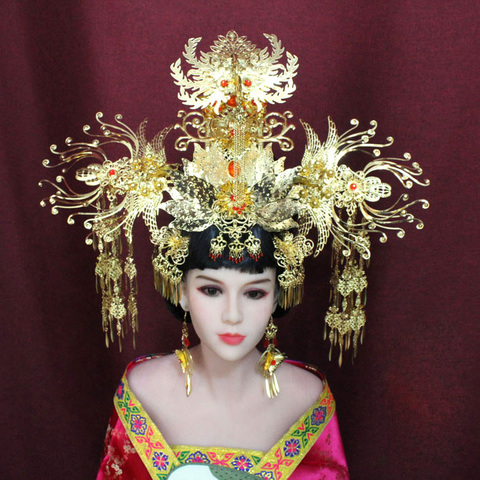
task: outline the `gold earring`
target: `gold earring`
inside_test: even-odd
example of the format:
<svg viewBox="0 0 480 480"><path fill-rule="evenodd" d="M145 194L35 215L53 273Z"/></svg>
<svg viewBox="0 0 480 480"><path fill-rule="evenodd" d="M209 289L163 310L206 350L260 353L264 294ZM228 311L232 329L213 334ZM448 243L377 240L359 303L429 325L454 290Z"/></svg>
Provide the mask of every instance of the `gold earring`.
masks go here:
<svg viewBox="0 0 480 480"><path fill-rule="evenodd" d="M193 359L188 349L190 342L188 336L188 326L186 320L187 316L187 312L185 311L183 324L182 327L182 344L183 348L180 350L175 350L175 354L179 361L183 372L185 376L185 383L186 393L187 397L190 396L192 388L193 363Z"/></svg>
<svg viewBox="0 0 480 480"><path fill-rule="evenodd" d="M260 358L257 364L256 371L264 377L264 384L266 393L269 398L274 398L280 393L279 385L276 377L275 372L279 365L283 362L286 357L276 348L277 342L276 336L278 329L273 322L273 318L271 315L270 320L265 332L265 345L266 349Z"/></svg>

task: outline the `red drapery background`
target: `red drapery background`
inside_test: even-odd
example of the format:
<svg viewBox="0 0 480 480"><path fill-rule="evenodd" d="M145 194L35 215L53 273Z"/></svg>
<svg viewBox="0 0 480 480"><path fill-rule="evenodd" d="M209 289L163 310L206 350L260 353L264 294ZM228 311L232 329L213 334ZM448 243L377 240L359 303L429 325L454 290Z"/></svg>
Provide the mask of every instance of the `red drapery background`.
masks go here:
<svg viewBox="0 0 480 480"><path fill-rule="evenodd" d="M399 157L407 150L420 162L433 186L416 190L413 195L429 198L433 208L416 212L426 221L424 231L409 230L405 239L391 238L386 245L375 244L370 272L367 335L354 366L347 360L342 368L328 361L328 345L323 342L323 317L328 301L329 254L307 264L306 300L279 323L281 346L292 357L313 363L325 370L335 393L343 439L353 479L467 479L476 477L479 465L478 440L478 300L478 146L479 5L471 1L353 1L323 0L229 1L82 0L72 1L2 2L1 111L1 294L2 439L0 477L4 479L35 478L94 479L115 386L126 363L138 354L171 350L180 344L180 325L168 315L160 295L154 294L148 237L139 225L135 247L140 274L140 331L135 352L128 338L122 354L104 347L100 324L100 301L95 292L93 272L94 253L84 245L82 225L66 226L65 215L53 218L38 202L50 192L37 187L38 180L52 174L40 166L51 142L62 146L67 135L82 140L81 127L102 110L108 120L118 113L134 128L148 116L150 136L175 121L176 111L182 108L168 66L180 56L188 37L204 37L199 50L207 50L217 36L233 29L263 48L267 43L261 33L276 33L288 51L298 55L300 66L294 98L276 110L292 110L325 138L329 114L343 132L355 117L366 127L371 119L379 121L378 140L392 134L397 141L386 153ZM300 126L293 135L297 145L287 161L298 162L303 152L303 136Z"/></svg>

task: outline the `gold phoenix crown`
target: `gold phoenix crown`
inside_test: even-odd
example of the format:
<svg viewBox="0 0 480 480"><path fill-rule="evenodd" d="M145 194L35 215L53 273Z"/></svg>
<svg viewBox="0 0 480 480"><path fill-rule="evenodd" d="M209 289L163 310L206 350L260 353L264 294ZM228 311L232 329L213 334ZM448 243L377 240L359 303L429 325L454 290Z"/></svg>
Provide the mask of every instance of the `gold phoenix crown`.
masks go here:
<svg viewBox="0 0 480 480"><path fill-rule="evenodd" d="M267 113L268 104L282 103L296 91L293 79L298 68L297 57L286 51L286 63L280 63L285 50L275 35L264 34L272 47L261 50L232 30L216 40L210 52L195 54L200 38L189 39L183 55L191 68L184 74L180 59L171 65L172 76L180 89L178 97L191 111L178 111L179 122L173 126L181 132L174 145L179 152L193 145L193 160L183 159L181 164L168 164L163 141L173 127L166 128L149 142L145 136L145 120L134 133L117 114L114 124L105 123L100 112L96 117L102 133L91 134L88 124L83 131L94 139L90 142L74 142L70 137L66 139L67 150L59 152L54 144L51 149L61 160L53 166L47 158L42 164L47 167L63 167L55 182L43 180L55 187L56 193L43 200L42 205L51 204L53 215L61 209L81 209L67 218L71 225L77 215L86 216L85 227L92 231L85 240L99 251L95 271L102 294L102 317L107 346L117 334L120 342L129 323L134 334L138 330L136 298L136 269L133 258L132 231L135 220L141 216L149 230L156 252L153 259L156 285L164 297L177 304L182 273L180 268L188 256L189 234L215 226L219 232L210 244L210 256L214 259L226 253L233 262L241 262L246 254L257 260L262 254L262 244L251 232L257 224L273 235L275 258L283 272L277 277L280 287L279 304L285 308L298 304L302 299L304 276L303 260L306 256L319 254L331 235L333 251L332 304L325 318L332 346L340 344L340 364L343 350L353 344L355 353L364 332L366 279L364 269L370 257L370 233L378 233L382 242L387 240L386 232L393 231L401 238L405 232L398 224L414 222L419 230L424 224L407 210L416 202L428 209L427 200L410 200L405 192L388 208L376 209L370 205L391 195L391 186L373 174L386 171L408 190L415 184L428 186L429 180L420 181L421 169L406 153L402 159L382 158L379 148L393 144L391 136L383 145L372 142L377 125L373 120L368 130L357 132L358 120L351 120L352 128L342 135L338 134L335 124L328 118L328 136L323 144L308 123L302 122L307 141L301 164L294 168L284 169L284 157L275 159L271 145L277 144L282 151L293 150L293 142L286 135L294 126L289 123L292 113ZM350 152L366 152L371 158L362 170L354 171L343 161ZM81 192L74 190L67 179L72 168L81 162L83 166L75 170L75 179L86 185ZM118 145L125 147L126 155L113 161L106 153L109 148ZM159 226L156 219L161 209L174 217L169 225ZM315 241L307 237L312 228L318 232Z"/></svg>

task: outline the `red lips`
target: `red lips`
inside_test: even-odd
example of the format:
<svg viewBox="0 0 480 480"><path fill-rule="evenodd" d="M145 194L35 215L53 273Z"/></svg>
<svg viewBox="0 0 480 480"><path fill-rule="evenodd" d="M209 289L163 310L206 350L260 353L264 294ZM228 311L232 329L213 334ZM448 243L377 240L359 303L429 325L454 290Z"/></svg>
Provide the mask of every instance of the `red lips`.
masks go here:
<svg viewBox="0 0 480 480"><path fill-rule="evenodd" d="M238 334L233 334L228 333L224 334L220 334L218 335L221 340L225 343L229 345L237 345L241 343L245 338L245 336Z"/></svg>

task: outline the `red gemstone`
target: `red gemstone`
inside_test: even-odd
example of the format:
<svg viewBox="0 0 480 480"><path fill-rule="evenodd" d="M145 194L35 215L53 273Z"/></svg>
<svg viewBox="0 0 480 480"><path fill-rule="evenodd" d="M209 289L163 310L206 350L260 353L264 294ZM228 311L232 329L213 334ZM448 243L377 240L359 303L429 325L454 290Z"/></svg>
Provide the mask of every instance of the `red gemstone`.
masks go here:
<svg viewBox="0 0 480 480"><path fill-rule="evenodd" d="M222 80L220 83L221 86L223 87L227 87L229 82L226 80Z"/></svg>
<svg viewBox="0 0 480 480"><path fill-rule="evenodd" d="M216 262L221 256L222 255L215 255L211 253L209 253L209 257L214 261Z"/></svg>
<svg viewBox="0 0 480 480"><path fill-rule="evenodd" d="M250 254L249 255L254 261L258 261L263 255L263 254L261 251L258 255Z"/></svg>
<svg viewBox="0 0 480 480"><path fill-rule="evenodd" d="M236 177L240 174L240 165L237 163L239 162L231 161L228 165L228 172L230 176L235 178ZM236 198L234 199L232 194L231 200L235 202Z"/></svg>
<svg viewBox="0 0 480 480"><path fill-rule="evenodd" d="M239 258L235 258L230 255L228 258L229 260L230 261L236 264L241 263L244 259L245 257L243 256Z"/></svg>
<svg viewBox="0 0 480 480"><path fill-rule="evenodd" d="M232 207L232 208L237 214L241 214L245 208L246 206L245 202L241 207L235 206Z"/></svg>
<svg viewBox="0 0 480 480"><path fill-rule="evenodd" d="M189 347L190 346L190 342L188 338L184 338L184 343L186 347Z"/></svg>
<svg viewBox="0 0 480 480"><path fill-rule="evenodd" d="M352 182L349 187L351 190L356 190L357 188L357 184Z"/></svg>
<svg viewBox="0 0 480 480"><path fill-rule="evenodd" d="M234 107L236 107L237 106L236 97L237 96L233 95L226 101L227 105Z"/></svg>
<svg viewBox="0 0 480 480"><path fill-rule="evenodd" d="M247 79L244 81L244 85L248 87L252 85L252 84L251 80Z"/></svg>
<svg viewBox="0 0 480 480"><path fill-rule="evenodd" d="M271 363L272 366L276 365L276 361L274 360L272 360Z"/></svg>
<svg viewBox="0 0 480 480"><path fill-rule="evenodd" d="M110 169L108 173L109 173L110 176L112 176L116 174L116 170L114 169Z"/></svg>

